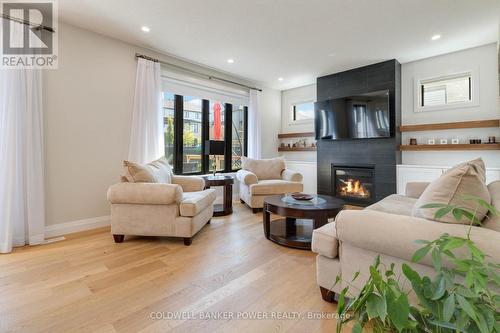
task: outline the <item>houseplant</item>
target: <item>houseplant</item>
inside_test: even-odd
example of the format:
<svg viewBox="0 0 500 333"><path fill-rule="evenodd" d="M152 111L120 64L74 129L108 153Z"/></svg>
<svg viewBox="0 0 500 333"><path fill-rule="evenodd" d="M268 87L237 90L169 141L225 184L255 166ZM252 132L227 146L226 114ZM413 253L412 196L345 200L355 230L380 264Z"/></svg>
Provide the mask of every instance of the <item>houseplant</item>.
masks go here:
<svg viewBox="0 0 500 333"><path fill-rule="evenodd" d="M420 240L422 247L414 253L412 262L420 262L426 255L431 254L435 277L421 276L408 265L404 263L401 268L405 278L411 283L411 292L417 297L417 305L411 305L409 301L409 292L405 292L403 286L404 280L394 272L395 264L385 267L381 265L379 256L369 270L369 278L360 291L353 294L351 282L359 277L359 272L355 274L352 281L346 281L347 287L340 292L338 303L338 318L337 333L350 321L354 321L353 332L357 333L368 327L377 332L478 332L482 333L493 332L500 333L500 296L497 291L500 287L500 264L488 262L484 253L478 249L470 238L471 226L480 222L475 216L476 214L462 207L439 204L429 204L422 207L437 209L435 214L437 218L450 214L458 221L465 217L470 222L464 238L444 234L434 241ZM464 200L472 200L488 209L491 214L499 216L499 211L482 199L475 197L464 197ZM465 258L456 257L456 251L464 247L468 254ZM451 268L443 265L444 259L452 263ZM347 295L356 295L348 300ZM336 284L342 279L337 277Z"/></svg>

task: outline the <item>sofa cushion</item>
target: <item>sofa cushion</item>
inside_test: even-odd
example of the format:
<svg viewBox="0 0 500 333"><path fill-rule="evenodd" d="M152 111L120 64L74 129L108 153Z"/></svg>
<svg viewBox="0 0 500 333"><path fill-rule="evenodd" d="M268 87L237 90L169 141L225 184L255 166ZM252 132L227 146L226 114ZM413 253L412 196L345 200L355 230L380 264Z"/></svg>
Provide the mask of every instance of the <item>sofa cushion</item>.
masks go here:
<svg viewBox="0 0 500 333"><path fill-rule="evenodd" d="M251 195L269 195L290 193L299 192L303 191L303 183L292 182L281 180L262 180L255 184L250 185L249 190Z"/></svg>
<svg viewBox="0 0 500 333"><path fill-rule="evenodd" d="M438 208L429 209L421 208L424 205L432 203L439 203L449 205L456 205L467 209L470 211L476 211L476 216L480 221L484 218L488 209L480 205L478 206L476 201L464 200L466 195L479 197L489 203L491 202L491 197L485 182L485 165L481 158L460 164L443 173L440 177L429 184L415 204L413 215L418 217L422 217L426 219L449 223L469 224L471 222L463 216L460 221L456 221L452 214L448 214L440 218L435 219L435 214Z"/></svg>
<svg viewBox="0 0 500 333"><path fill-rule="evenodd" d="M491 205L500 211L500 179L489 184L488 187L491 197ZM483 227L500 232L500 216L495 215L490 212L483 221L482 224Z"/></svg>
<svg viewBox="0 0 500 333"><path fill-rule="evenodd" d="M253 159L242 156L242 169L250 171L257 176L258 180L281 179L281 175L282 171L286 168L284 158L260 159Z"/></svg>
<svg viewBox="0 0 500 333"><path fill-rule="evenodd" d="M191 192L187 192L183 193L183 197L180 206L180 215L186 217L191 217L195 216L204 210L204 209L213 204L216 199L215 189L208 189L203 191Z"/></svg>
<svg viewBox="0 0 500 333"><path fill-rule="evenodd" d="M335 222L331 222L333 223L328 223L321 227L317 229L313 230L312 241L311 247L312 251L316 253L332 259L337 257L338 253L338 240L336 236Z"/></svg>
<svg viewBox="0 0 500 333"><path fill-rule="evenodd" d="M164 183L168 184L172 183L172 178L173 174L172 169L165 157L159 159L146 164L141 164L125 160L123 163L125 170L125 176L128 182L137 183Z"/></svg>
<svg viewBox="0 0 500 333"><path fill-rule="evenodd" d="M392 214L408 216L412 216L412 211L417 199L412 198L405 196L394 194L385 198L380 201L365 208L365 209L378 211Z"/></svg>

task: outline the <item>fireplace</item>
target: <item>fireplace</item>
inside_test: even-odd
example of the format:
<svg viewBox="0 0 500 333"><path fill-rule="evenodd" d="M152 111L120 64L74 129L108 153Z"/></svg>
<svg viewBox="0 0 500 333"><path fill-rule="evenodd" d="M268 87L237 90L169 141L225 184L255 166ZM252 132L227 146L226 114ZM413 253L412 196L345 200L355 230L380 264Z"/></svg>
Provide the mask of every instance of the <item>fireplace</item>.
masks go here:
<svg viewBox="0 0 500 333"><path fill-rule="evenodd" d="M366 206L374 202L375 196L375 172L373 165L338 165L332 164L332 186L333 196L342 199L347 203L355 205Z"/></svg>

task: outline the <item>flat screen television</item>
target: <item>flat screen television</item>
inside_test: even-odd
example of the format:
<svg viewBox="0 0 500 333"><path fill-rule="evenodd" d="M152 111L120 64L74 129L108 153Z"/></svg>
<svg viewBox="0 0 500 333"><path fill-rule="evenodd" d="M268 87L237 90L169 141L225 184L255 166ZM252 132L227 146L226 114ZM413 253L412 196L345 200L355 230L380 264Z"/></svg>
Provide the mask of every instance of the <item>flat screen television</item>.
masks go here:
<svg viewBox="0 0 500 333"><path fill-rule="evenodd" d="M315 132L317 140L324 139L336 140L345 139L357 139L380 138L389 137L393 136L389 103L389 90L383 91L376 91L348 97L333 99L315 103Z"/></svg>

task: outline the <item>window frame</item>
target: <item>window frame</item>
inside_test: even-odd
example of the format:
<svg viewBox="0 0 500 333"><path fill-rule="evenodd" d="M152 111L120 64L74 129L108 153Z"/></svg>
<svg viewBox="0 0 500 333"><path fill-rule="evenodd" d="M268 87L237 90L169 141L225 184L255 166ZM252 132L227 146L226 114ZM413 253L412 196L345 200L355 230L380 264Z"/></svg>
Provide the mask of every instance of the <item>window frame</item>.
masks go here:
<svg viewBox="0 0 500 333"><path fill-rule="evenodd" d="M479 81L478 74L479 72L477 69L458 71L457 72L447 73L430 77L416 79L414 83L414 112L416 113L420 112L439 111L480 106L479 105ZM440 81L457 78L469 76L469 89L470 99L467 101L447 104L426 106L422 105L424 96L423 91L425 84L431 83L436 81Z"/></svg>
<svg viewBox="0 0 500 333"><path fill-rule="evenodd" d="M183 167L183 161L184 147L183 142L184 120L184 95L174 94L174 158L174 173L178 175L201 175L210 173L209 157L205 155L206 147L205 143L209 140L209 116L210 100L202 98L201 127L201 148L202 153L201 160L202 162L201 171L193 172L184 172ZM233 103L224 103L225 110L224 119L224 139L225 145L224 166L224 170L217 172L228 173L235 172L240 169L232 169L232 119ZM243 156L247 156L248 146L248 106L244 105L244 139Z"/></svg>
<svg viewBox="0 0 500 333"><path fill-rule="evenodd" d="M315 100L300 100L302 101L297 101L293 102L290 104L289 125L306 124L313 123L314 121L314 106ZM302 104L307 104L309 103L313 104L313 118L308 119L296 120L295 121L296 111L296 106Z"/></svg>

